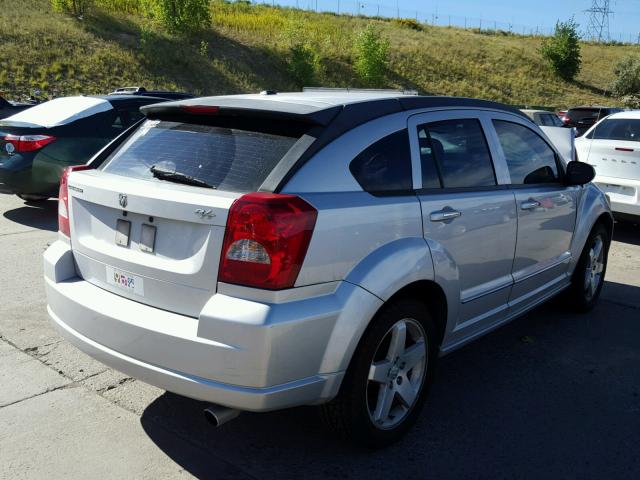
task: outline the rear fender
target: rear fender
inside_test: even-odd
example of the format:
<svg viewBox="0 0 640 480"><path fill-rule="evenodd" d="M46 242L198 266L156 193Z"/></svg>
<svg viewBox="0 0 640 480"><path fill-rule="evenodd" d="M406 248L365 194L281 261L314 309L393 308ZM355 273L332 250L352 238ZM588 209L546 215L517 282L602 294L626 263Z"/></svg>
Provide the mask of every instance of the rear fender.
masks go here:
<svg viewBox="0 0 640 480"><path fill-rule="evenodd" d="M337 321L326 351L321 371L325 372L342 371L347 369L364 332L377 312L393 295L404 287L417 281L434 279L434 271L429 248L423 238L410 237L393 241L372 252L359 263L347 276L345 280L360 287L349 299L344 310Z"/></svg>
<svg viewBox="0 0 640 480"><path fill-rule="evenodd" d="M371 253L360 262L346 277L346 281L357 285L372 293L385 302L395 293L405 286L420 280L434 280L434 269L430 250L424 238L410 237L393 241L384 245Z"/></svg>

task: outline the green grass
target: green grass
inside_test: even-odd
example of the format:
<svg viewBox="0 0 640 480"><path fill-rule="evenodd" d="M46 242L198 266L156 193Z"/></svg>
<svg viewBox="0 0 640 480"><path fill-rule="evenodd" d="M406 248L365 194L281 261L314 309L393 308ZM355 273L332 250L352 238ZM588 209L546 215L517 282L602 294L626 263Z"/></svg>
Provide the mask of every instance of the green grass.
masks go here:
<svg viewBox="0 0 640 480"><path fill-rule="evenodd" d="M30 94L39 89L44 97L83 93L102 93L119 86L131 85L192 91L198 94L234 93L272 89L282 91L298 89L287 65L287 55L293 32L304 32L304 38L319 54L321 68L316 82L325 86L361 86L353 69L353 36L369 22L374 22L390 40L390 67L386 79L386 87L415 89L422 93L476 97L516 104L564 107L586 103L616 104L606 93L613 79L613 69L618 60L630 54L640 54L640 46L582 44L583 68L576 82L566 82L555 77L537 52L542 38L486 32L480 33L454 28L427 26L421 31L395 21L306 12L297 10L214 2L212 8L213 25L209 30L188 38L170 35L137 13L138 2L131 0L96 0L97 6L81 20L52 12L47 0L0 0L0 92L11 98Z"/></svg>

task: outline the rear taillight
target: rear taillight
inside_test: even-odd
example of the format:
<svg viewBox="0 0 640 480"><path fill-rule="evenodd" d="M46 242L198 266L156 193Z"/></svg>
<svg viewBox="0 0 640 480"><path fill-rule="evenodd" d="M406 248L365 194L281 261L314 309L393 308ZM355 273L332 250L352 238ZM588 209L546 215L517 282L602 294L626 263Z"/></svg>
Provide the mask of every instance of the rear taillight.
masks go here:
<svg viewBox="0 0 640 480"><path fill-rule="evenodd" d="M264 193L251 193L241 197L232 205L228 216L218 281L267 289L283 289L293 287L305 257L317 218L317 210L301 198L293 195Z"/></svg>
<svg viewBox="0 0 640 480"><path fill-rule="evenodd" d="M85 165L80 165L76 166L72 166L64 168L60 181L58 201L58 214L59 232L70 238L69 204L68 187L68 178L71 172L91 169L92 167Z"/></svg>
<svg viewBox="0 0 640 480"><path fill-rule="evenodd" d="M6 142L12 144L15 152L20 153L32 152L40 149L57 139L56 137L48 135L24 135L20 136L11 134L4 137L3 138Z"/></svg>

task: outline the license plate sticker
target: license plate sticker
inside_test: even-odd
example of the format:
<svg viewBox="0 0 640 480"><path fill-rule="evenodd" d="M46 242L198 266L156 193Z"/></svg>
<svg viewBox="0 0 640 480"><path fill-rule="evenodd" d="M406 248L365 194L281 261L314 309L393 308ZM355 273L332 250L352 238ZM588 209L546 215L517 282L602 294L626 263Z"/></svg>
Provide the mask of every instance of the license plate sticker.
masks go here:
<svg viewBox="0 0 640 480"><path fill-rule="evenodd" d="M108 283L121 289L135 294L139 296L144 296L144 290L143 279L140 277L126 273L108 266L106 268L106 279Z"/></svg>

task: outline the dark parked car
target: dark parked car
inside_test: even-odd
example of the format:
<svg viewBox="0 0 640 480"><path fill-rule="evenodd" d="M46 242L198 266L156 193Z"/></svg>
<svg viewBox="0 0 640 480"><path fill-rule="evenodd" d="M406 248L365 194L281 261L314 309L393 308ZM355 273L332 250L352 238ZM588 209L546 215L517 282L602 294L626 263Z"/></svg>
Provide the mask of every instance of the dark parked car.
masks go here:
<svg viewBox="0 0 640 480"><path fill-rule="evenodd" d="M148 90L143 87L136 86L132 87L126 87L118 88L108 95L123 95L146 96L159 97L171 100L180 100L188 98L192 98L195 96L187 93L156 90Z"/></svg>
<svg viewBox="0 0 640 480"><path fill-rule="evenodd" d="M598 106L583 106L569 109L566 113L566 118L565 125L576 128L576 136L582 136L587 130L601 119L611 114L623 111L623 109L610 107Z"/></svg>
<svg viewBox="0 0 640 480"><path fill-rule="evenodd" d="M65 167L87 163L103 146L144 117L139 110L142 106L165 101L177 95L184 99L193 95L172 93L166 96L153 96L130 93L114 95L65 97L49 101L0 121L0 192L17 194L22 199L32 201L41 200L57 195L60 176Z"/></svg>
<svg viewBox="0 0 640 480"><path fill-rule="evenodd" d="M4 98L0 96L0 119L2 119L13 115L23 110L33 107L37 102L21 102L9 101Z"/></svg>

